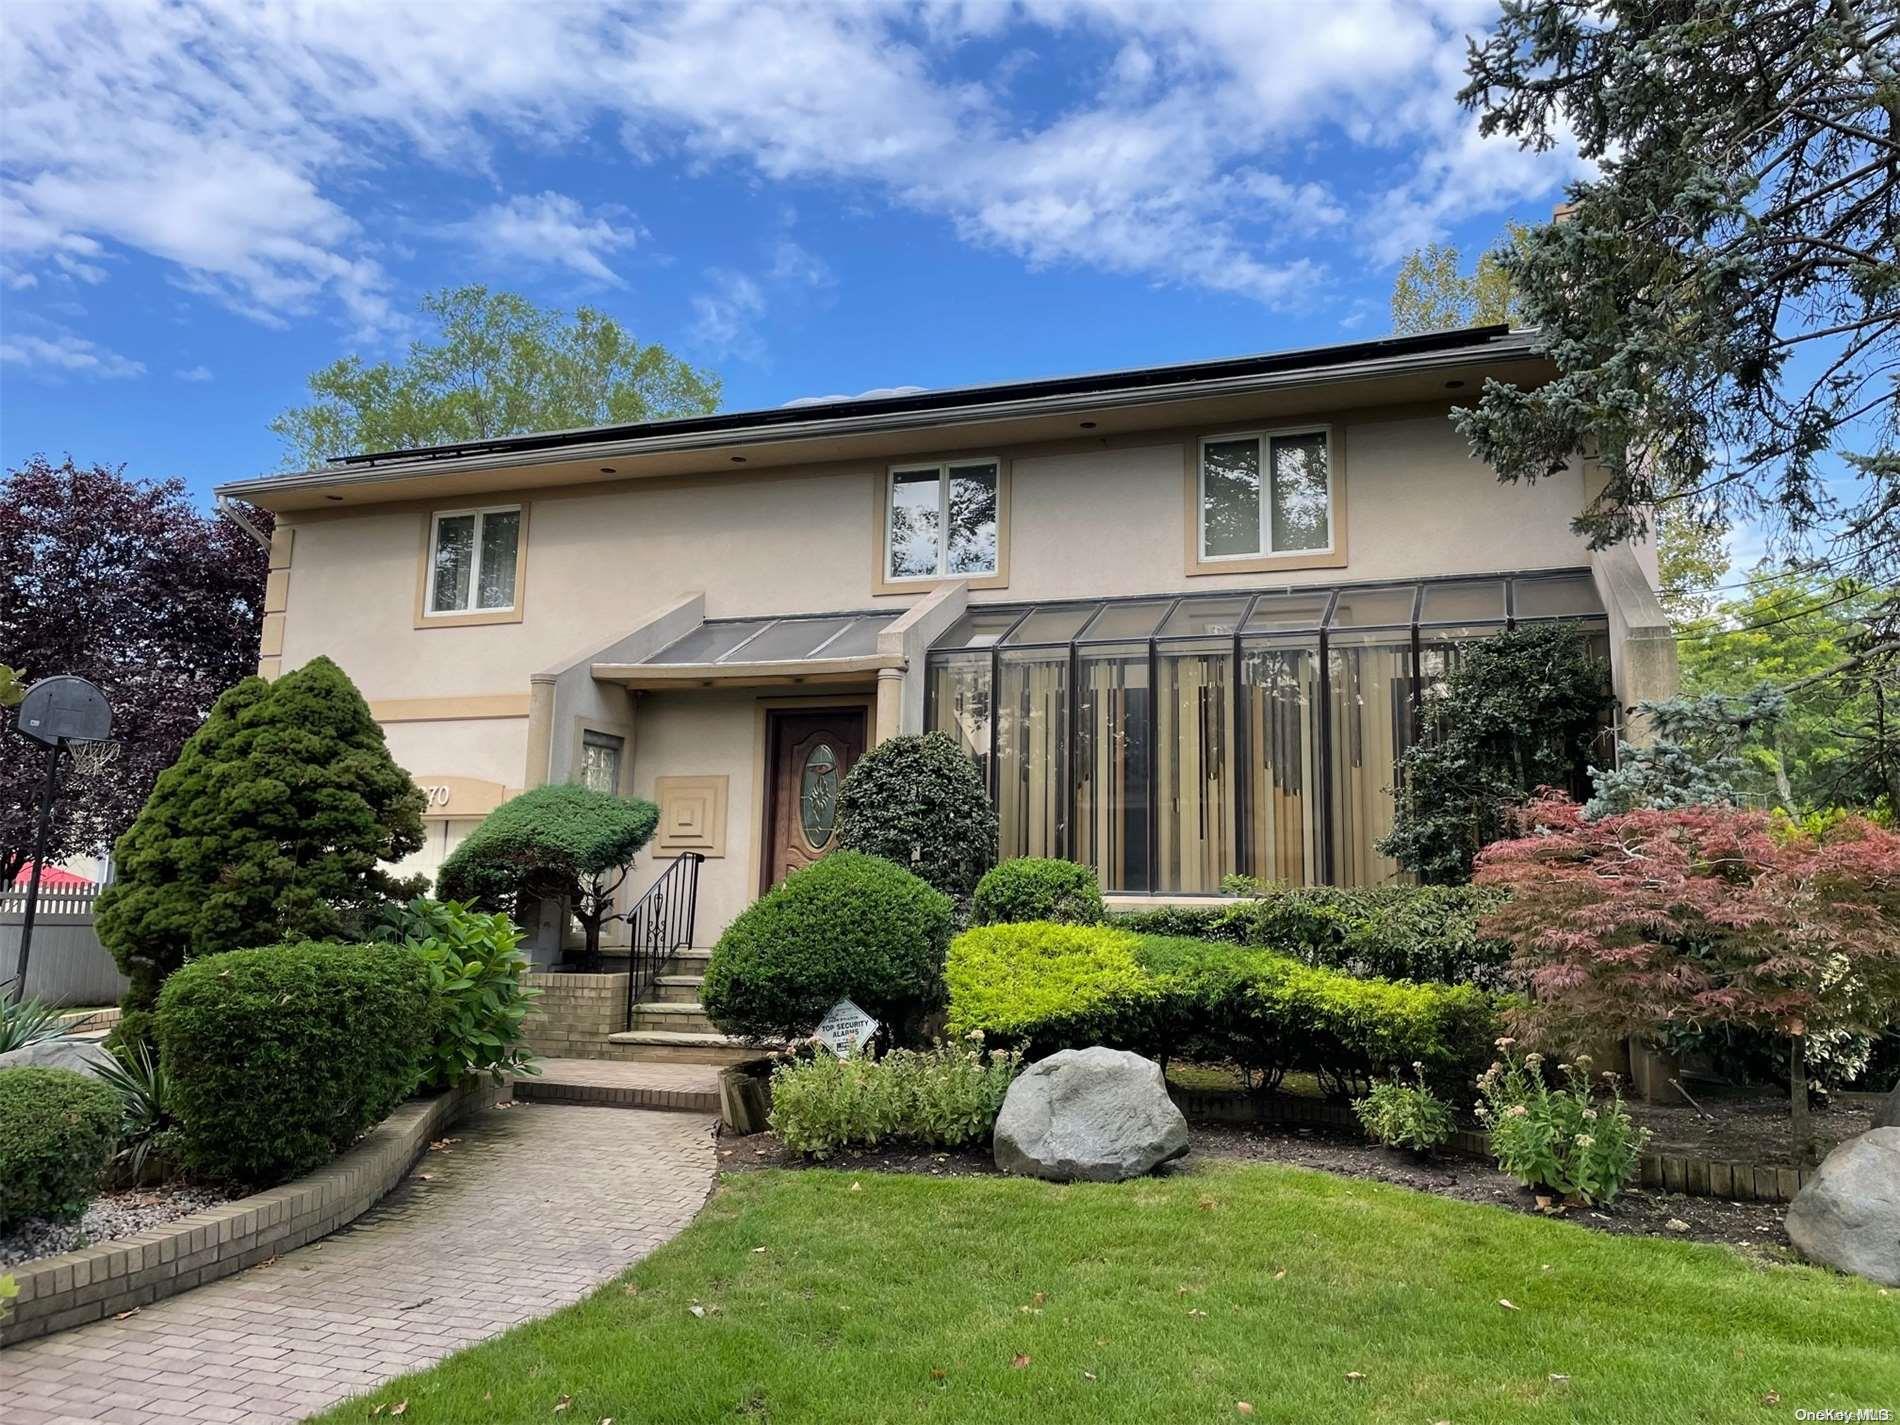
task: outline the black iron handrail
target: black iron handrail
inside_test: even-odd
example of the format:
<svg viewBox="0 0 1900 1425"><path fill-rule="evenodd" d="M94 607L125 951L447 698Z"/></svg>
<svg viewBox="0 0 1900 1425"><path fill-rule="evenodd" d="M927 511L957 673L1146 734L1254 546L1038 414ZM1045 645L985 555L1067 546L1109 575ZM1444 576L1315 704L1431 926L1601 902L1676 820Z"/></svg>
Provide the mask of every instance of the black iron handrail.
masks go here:
<svg viewBox="0 0 1900 1425"><path fill-rule="evenodd" d="M647 889L641 897L621 918L630 926L628 987L623 1028L632 1027L634 1006L656 980L664 964L677 952L693 944L699 868L705 856L694 852L684 852Z"/></svg>

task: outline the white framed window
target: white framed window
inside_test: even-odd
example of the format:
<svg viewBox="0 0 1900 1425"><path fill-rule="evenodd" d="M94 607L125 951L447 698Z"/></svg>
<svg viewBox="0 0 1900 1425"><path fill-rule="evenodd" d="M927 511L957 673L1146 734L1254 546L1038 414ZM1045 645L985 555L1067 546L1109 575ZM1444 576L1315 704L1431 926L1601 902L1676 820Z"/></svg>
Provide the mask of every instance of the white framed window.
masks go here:
<svg viewBox="0 0 1900 1425"><path fill-rule="evenodd" d="M424 611L430 615L512 611L515 605L522 509L517 505L479 509L440 511L433 515L430 537L429 584Z"/></svg>
<svg viewBox="0 0 1900 1425"><path fill-rule="evenodd" d="M998 571L1000 461L979 457L937 463L891 467L886 490L885 573L890 581L993 575Z"/></svg>
<svg viewBox="0 0 1900 1425"><path fill-rule="evenodd" d="M1330 426L1211 435L1200 442L1198 502L1200 558L1205 561L1330 552L1334 547L1334 494Z"/></svg>

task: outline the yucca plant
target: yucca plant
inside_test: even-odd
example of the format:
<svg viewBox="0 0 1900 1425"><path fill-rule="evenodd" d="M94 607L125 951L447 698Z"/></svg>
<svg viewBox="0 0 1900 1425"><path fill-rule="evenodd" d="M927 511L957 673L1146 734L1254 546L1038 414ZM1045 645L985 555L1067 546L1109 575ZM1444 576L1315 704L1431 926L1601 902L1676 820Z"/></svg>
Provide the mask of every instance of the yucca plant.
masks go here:
<svg viewBox="0 0 1900 1425"><path fill-rule="evenodd" d="M0 998L0 1053L10 1052L33 1044L62 1037L68 1032L60 1008L48 1002L33 998L23 998L16 1001Z"/></svg>
<svg viewBox="0 0 1900 1425"><path fill-rule="evenodd" d="M141 1041L98 1064L97 1075L120 1095L122 1109L119 1146L112 1162L133 1185L142 1181L149 1158L161 1138L173 1125L168 1108L169 1078L153 1055L149 1045Z"/></svg>

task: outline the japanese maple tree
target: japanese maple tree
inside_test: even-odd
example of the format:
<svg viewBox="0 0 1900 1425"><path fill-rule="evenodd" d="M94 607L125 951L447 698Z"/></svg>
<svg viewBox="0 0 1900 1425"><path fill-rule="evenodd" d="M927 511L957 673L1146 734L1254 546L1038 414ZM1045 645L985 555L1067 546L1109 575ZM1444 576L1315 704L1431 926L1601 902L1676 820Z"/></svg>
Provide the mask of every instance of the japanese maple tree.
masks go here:
<svg viewBox="0 0 1900 1425"><path fill-rule="evenodd" d="M1606 1034L1650 1034L1671 1023L1729 1023L1769 1030L1789 1038L1791 1102L1798 1151L1808 1148L1804 1036L1824 1026L1878 1032L1900 1013L1900 835L1852 817L1813 837L1780 829L1764 814L1723 807L1640 810L1590 820L1566 797L1546 796L1522 810L1519 838L1493 843L1479 856L1474 880L1512 893L1484 928L1514 945L1514 967L1531 995L1520 1019L1525 1033L1570 1046Z"/></svg>

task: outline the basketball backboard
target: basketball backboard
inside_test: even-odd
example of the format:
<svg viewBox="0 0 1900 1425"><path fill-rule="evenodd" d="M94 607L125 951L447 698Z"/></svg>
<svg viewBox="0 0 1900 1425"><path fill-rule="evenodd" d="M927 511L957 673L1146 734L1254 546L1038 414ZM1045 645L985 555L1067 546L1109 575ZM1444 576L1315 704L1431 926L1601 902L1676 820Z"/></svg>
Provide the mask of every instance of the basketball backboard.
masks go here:
<svg viewBox="0 0 1900 1425"><path fill-rule="evenodd" d="M112 722L111 710L103 693L89 681L75 676L56 676L39 680L28 689L16 711L16 726L20 732L48 745L56 745L62 741L103 741L110 738Z"/></svg>

